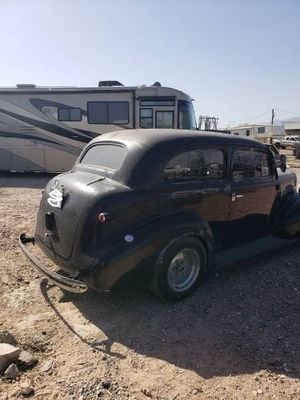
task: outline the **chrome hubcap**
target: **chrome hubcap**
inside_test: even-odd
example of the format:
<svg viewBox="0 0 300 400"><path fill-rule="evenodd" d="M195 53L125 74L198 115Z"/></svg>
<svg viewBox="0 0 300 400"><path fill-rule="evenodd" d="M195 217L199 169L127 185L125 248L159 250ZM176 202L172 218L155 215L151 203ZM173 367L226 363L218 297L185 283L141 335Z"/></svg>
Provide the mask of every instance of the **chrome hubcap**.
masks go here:
<svg viewBox="0 0 300 400"><path fill-rule="evenodd" d="M175 291L180 292L184 291L188 289L193 285L197 278L199 274L200 270L200 259L199 255L197 251L191 248L181 249L175 256L172 260L169 266L168 271L168 282L171 289Z"/></svg>

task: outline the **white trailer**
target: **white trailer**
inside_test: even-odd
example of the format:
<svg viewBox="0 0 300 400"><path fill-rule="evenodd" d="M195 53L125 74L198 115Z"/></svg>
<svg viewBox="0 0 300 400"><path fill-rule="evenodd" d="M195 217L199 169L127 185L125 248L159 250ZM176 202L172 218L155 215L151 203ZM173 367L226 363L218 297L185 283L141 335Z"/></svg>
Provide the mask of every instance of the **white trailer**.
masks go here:
<svg viewBox="0 0 300 400"><path fill-rule="evenodd" d="M18 85L13 88L0 88L0 171L27 171L62 172L70 169L85 144L98 135L120 129L149 128L163 128L196 129L196 122L192 100L187 94L172 88L163 87L157 82L151 86L126 87L115 81L104 81L99 83L99 87L40 87L33 85Z"/></svg>
<svg viewBox="0 0 300 400"><path fill-rule="evenodd" d="M258 124L244 124L246 125L241 125L230 128L230 133L234 135L245 136L259 141L263 143L271 143L275 144L279 142L284 136L286 134L283 125Z"/></svg>

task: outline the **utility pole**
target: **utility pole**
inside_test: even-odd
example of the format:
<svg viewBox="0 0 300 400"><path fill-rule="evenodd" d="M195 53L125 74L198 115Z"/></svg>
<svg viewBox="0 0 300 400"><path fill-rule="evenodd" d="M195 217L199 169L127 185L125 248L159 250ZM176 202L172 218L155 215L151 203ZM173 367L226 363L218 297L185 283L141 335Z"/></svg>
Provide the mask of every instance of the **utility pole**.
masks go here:
<svg viewBox="0 0 300 400"><path fill-rule="evenodd" d="M271 121L271 125L273 125L275 115L275 111L273 107L272 109L272 114Z"/></svg>

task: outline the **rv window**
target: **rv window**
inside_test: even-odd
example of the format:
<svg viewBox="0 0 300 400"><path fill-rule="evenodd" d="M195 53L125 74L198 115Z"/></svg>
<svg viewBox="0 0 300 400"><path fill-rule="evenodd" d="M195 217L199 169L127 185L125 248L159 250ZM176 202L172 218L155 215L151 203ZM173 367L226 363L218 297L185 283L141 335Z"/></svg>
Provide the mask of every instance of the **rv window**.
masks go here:
<svg viewBox="0 0 300 400"><path fill-rule="evenodd" d="M80 121L82 120L81 109L79 108L59 108L58 111L58 120L61 121Z"/></svg>
<svg viewBox="0 0 300 400"><path fill-rule="evenodd" d="M178 128L181 129L195 129L197 128L194 110L192 103L188 101L184 100L179 100L178 103Z"/></svg>
<svg viewBox="0 0 300 400"><path fill-rule="evenodd" d="M112 102L108 103L108 122L112 124L128 124L129 120L129 109L128 102Z"/></svg>
<svg viewBox="0 0 300 400"><path fill-rule="evenodd" d="M174 115L173 111L156 111L156 128L174 128Z"/></svg>
<svg viewBox="0 0 300 400"><path fill-rule="evenodd" d="M93 124L129 124L129 106L128 102L88 102L88 123Z"/></svg>
<svg viewBox="0 0 300 400"><path fill-rule="evenodd" d="M93 124L104 124L108 123L108 103L106 102L89 102L88 105L88 123Z"/></svg>
<svg viewBox="0 0 300 400"><path fill-rule="evenodd" d="M262 134L265 133L265 127L258 127L258 134Z"/></svg>
<svg viewBox="0 0 300 400"><path fill-rule="evenodd" d="M141 96L140 99L140 106L149 107L155 106L158 107L162 106L163 107L175 106L175 97L171 96Z"/></svg>
<svg viewBox="0 0 300 400"><path fill-rule="evenodd" d="M173 100L141 100L140 103L141 106L173 106L175 105L175 101Z"/></svg>
<svg viewBox="0 0 300 400"><path fill-rule="evenodd" d="M143 128L153 128L153 111L152 109L148 109L144 108L146 109L140 109L140 127Z"/></svg>
<svg viewBox="0 0 300 400"><path fill-rule="evenodd" d="M122 164L125 158L126 154L126 148L120 145L104 144L99 145L95 145L89 148L83 156L80 163L84 165L91 165L108 169L114 170L118 170Z"/></svg>

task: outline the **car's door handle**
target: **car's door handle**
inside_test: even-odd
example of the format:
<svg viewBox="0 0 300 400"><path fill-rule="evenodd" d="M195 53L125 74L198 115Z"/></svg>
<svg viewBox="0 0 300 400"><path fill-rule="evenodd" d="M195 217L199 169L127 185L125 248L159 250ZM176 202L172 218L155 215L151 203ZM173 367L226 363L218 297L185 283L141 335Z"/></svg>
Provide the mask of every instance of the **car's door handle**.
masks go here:
<svg viewBox="0 0 300 400"><path fill-rule="evenodd" d="M234 201L237 199L245 197L243 196L245 195L241 194L232 193L231 197L233 202Z"/></svg>

